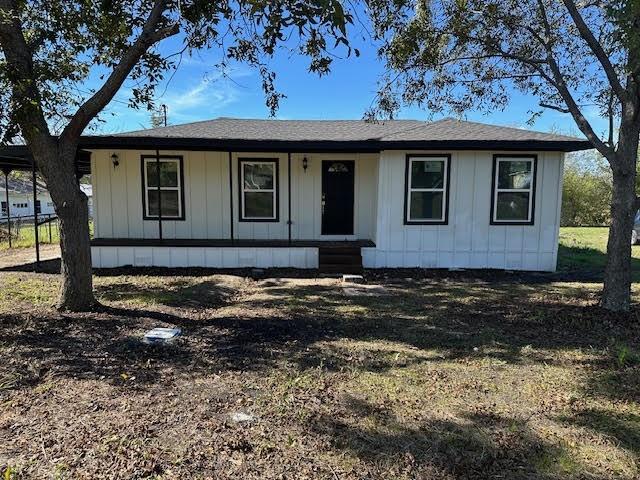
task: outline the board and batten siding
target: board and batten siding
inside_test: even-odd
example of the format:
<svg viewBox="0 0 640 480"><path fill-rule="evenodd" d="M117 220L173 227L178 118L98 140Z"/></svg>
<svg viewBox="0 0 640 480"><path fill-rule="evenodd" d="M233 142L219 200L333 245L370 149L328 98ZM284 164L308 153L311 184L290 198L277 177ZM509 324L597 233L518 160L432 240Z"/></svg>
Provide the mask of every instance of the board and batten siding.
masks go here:
<svg viewBox="0 0 640 480"><path fill-rule="evenodd" d="M229 192L229 169L228 152L171 151L161 150L161 155L183 156L185 220L162 219L163 239L231 239L230 216L230 196L233 198L234 239L288 239L288 159L286 153L232 153L233 192ZM377 178L378 154L291 154L292 240L314 240L375 239L376 228ZM141 155L154 155L156 151L126 150L96 150L91 154L94 207L94 234L95 238L142 239L158 239L158 221L143 219L141 164ZM238 158L277 158L279 167L279 222L239 222ZM355 160L355 172L354 235L321 236L321 210L322 188L321 165L323 160ZM119 165L114 167L111 158L112 153L118 155ZM307 157L307 168L305 172L302 162Z"/></svg>
<svg viewBox="0 0 640 480"><path fill-rule="evenodd" d="M363 248L363 265L370 268L392 268L396 267L502 269L512 270L555 271L557 258L564 154L557 152L512 152L517 154L530 153L537 155L537 182L533 225L490 225L492 186L493 154L507 154L511 152L480 151L426 152L384 151L380 154L377 217L376 248ZM449 220L447 225L404 225L405 169L406 155L412 153L451 153L449 204Z"/></svg>

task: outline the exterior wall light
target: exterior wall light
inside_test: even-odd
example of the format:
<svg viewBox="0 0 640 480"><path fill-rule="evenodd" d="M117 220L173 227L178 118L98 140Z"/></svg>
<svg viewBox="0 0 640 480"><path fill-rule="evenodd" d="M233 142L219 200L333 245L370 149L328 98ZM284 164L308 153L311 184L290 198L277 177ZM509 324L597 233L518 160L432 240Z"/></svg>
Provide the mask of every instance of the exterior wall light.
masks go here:
<svg viewBox="0 0 640 480"><path fill-rule="evenodd" d="M114 152L111 156L111 158L114 169L118 166L119 166L119 156Z"/></svg>
<svg viewBox="0 0 640 480"><path fill-rule="evenodd" d="M302 165L305 173L308 167L308 160L306 156L303 158Z"/></svg>

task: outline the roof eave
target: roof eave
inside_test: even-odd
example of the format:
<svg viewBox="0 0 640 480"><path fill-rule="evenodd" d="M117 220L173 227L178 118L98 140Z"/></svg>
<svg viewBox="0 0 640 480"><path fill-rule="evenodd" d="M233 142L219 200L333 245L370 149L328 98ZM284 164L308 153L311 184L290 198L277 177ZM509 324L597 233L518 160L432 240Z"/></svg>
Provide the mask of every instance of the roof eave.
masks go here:
<svg viewBox="0 0 640 480"><path fill-rule="evenodd" d="M124 148L146 150L187 150L257 152L272 152L276 151L297 153L312 152L347 152L374 153L383 150L440 150L445 149L458 150L555 151L567 152L585 150L594 148L588 141L578 140L461 140L387 141L374 139L351 141L317 140L258 140L236 139L214 139L183 137L119 136L84 136L80 142L80 147L86 149L120 149Z"/></svg>

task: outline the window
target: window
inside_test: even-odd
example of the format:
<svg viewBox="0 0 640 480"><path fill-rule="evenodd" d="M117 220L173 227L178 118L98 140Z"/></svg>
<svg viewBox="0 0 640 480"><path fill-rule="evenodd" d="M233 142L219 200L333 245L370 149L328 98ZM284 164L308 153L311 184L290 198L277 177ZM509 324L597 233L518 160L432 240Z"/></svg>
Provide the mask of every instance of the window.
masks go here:
<svg viewBox="0 0 640 480"><path fill-rule="evenodd" d="M537 157L533 155L522 156L514 155L495 155L493 170L493 189L491 223L496 224L533 224L535 184Z"/></svg>
<svg viewBox="0 0 640 480"><path fill-rule="evenodd" d="M448 194L450 155L408 155L406 166L405 199L405 224L446 224L448 212Z"/></svg>
<svg viewBox="0 0 640 480"><path fill-rule="evenodd" d="M35 205L35 211L38 215L39 214L41 213L41 204L40 200L36 200Z"/></svg>
<svg viewBox="0 0 640 480"><path fill-rule="evenodd" d="M176 156L160 156L159 163L155 156L142 156L143 207L144 219L157 219L160 206L162 219L184 220L183 163L182 157Z"/></svg>
<svg viewBox="0 0 640 480"><path fill-rule="evenodd" d="M277 159L239 159L240 196L240 221L265 221L278 222L278 163Z"/></svg>
<svg viewBox="0 0 640 480"><path fill-rule="evenodd" d="M54 207L54 203L52 202L47 202L47 207Z"/></svg>
<svg viewBox="0 0 640 480"><path fill-rule="evenodd" d="M8 205L6 201L2 201L3 202L0 202L1 209L1 213L4 217L5 216L7 215Z"/></svg>

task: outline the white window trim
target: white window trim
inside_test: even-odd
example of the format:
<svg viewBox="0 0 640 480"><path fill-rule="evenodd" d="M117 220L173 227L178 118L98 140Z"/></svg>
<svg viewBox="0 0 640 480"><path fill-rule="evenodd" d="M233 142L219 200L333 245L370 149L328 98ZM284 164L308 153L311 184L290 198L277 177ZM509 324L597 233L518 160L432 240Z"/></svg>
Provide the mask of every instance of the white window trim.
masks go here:
<svg viewBox="0 0 640 480"><path fill-rule="evenodd" d="M449 157L443 155L442 157L436 156L431 156L427 157L421 156L409 157L407 177L406 202L407 202L406 217L406 223L441 223L445 221L448 197L447 193L449 166ZM413 162L430 162L428 161L444 162L443 188L413 188L411 175ZM442 192L443 196L442 209L440 218L411 218L411 192Z"/></svg>
<svg viewBox="0 0 640 480"><path fill-rule="evenodd" d="M160 191L178 191L178 215L174 216L162 215L162 219L177 219L182 218L183 209L182 200L182 185L181 180L182 176L180 159L178 157L174 158L159 158L160 163L177 163L177 187L159 187ZM159 215L154 215L150 214L149 191L158 191L158 186L150 187L148 183L148 174L147 163L156 164L158 160L155 158L144 158L144 176L145 198L145 216L149 218L159 218ZM158 172L158 182L160 182L160 177Z"/></svg>
<svg viewBox="0 0 640 480"><path fill-rule="evenodd" d="M504 156L502 157L496 157L495 162L493 204L492 221L497 224L503 223L510 224L518 223L525 224L532 223L533 203L536 169L535 156L527 157L512 157ZM498 180L501 162L529 162L531 165L531 179L529 188L523 189L499 188ZM527 219L497 219L498 201L498 193L528 193L528 210Z"/></svg>
<svg viewBox="0 0 640 480"><path fill-rule="evenodd" d="M246 160L242 159L241 162L241 166L240 170L241 174L240 182L241 192L241 220L251 221L254 220L260 221L269 220L275 220L278 218L277 205L277 173L276 171L278 163L272 160L265 161L265 160L258 161ZM273 211L273 215L268 217L251 217L246 215L245 204L245 193L252 192L272 193ZM245 165L270 165L273 170L273 189L266 189L246 188L244 179L245 179Z"/></svg>

